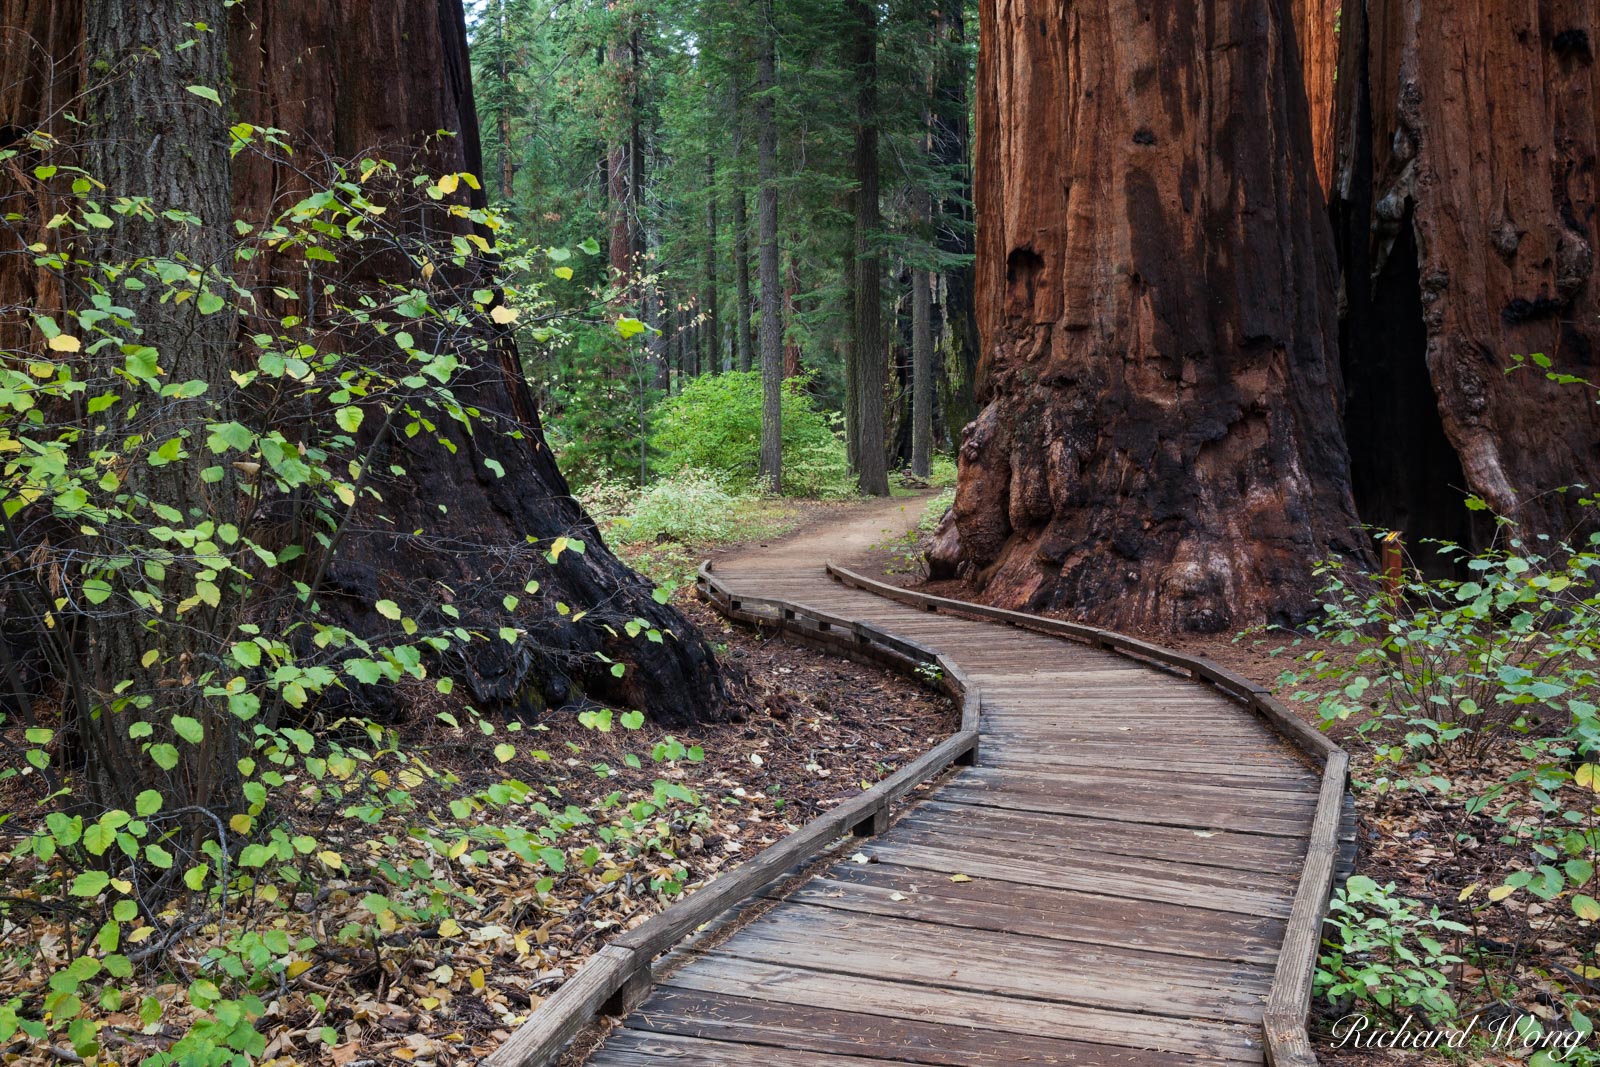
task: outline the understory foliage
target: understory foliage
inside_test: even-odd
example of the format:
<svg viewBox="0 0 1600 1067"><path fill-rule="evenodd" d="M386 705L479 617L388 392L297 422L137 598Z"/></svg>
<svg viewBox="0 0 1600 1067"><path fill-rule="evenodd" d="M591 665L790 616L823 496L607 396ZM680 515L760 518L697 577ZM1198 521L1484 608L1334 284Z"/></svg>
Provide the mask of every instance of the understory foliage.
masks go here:
<svg viewBox="0 0 1600 1067"><path fill-rule="evenodd" d="M1600 919L1594 880L1600 836L1600 710L1595 703L1600 666L1600 534L1580 544L1521 539L1514 524L1501 522L1498 543L1477 553L1447 543L1435 546L1461 577L1431 578L1409 568L1400 583L1378 583L1334 565L1325 568L1325 614L1311 629L1313 643L1281 681L1317 708L1326 725L1344 724L1363 756L1355 783L1380 815L1417 803L1432 812L1433 824L1416 832L1456 858L1432 860L1446 894L1422 904L1368 878L1353 878L1335 901L1317 987L1337 1009L1367 1012L1397 1022L1411 1012L1438 1022L1460 1021L1490 1007L1529 1004L1528 987L1555 994L1560 1010L1540 1023L1588 1032L1587 997L1599 972L1590 925ZM1541 948L1560 942L1571 948L1568 957L1548 957ZM1458 866L1474 871L1449 881Z"/></svg>
<svg viewBox="0 0 1600 1067"><path fill-rule="evenodd" d="M743 490L758 489L761 412L761 380L758 372L727 372L689 380L679 393L663 402L655 415L654 443L662 471L670 475L689 468L715 473L730 486ZM838 500L856 494L837 417L819 410L804 390L805 381L791 378L784 385L782 416L785 491L798 496Z"/></svg>
<svg viewBox="0 0 1600 1067"><path fill-rule="evenodd" d="M0 320L1 676L4 814L0 814L0 1043L25 1037L65 1058L242 1067L268 1052L263 1028L290 993L304 994L315 1013L307 1032L332 1045L348 1012L317 991L316 970L340 952L367 952L380 973L391 938L432 937L447 960L451 943L492 942L509 959L538 951L521 933L480 921L496 884L530 884L518 913L544 923L556 880L584 871L600 891L671 897L683 888L677 846L703 819L701 801L670 770L703 755L668 738L627 763L663 768L646 796L607 790L605 766L574 799L524 773L552 760L521 723L495 724L461 703L449 665L470 645L522 641L517 602L542 595L534 580L505 600L501 625L465 624L447 589L411 603L384 598L365 606L383 637L355 632L332 608L328 567L352 523L384 523L383 476L403 479L405 457L427 448L458 449L446 426L480 437L506 431L497 415L460 403L453 387L529 308L549 312L541 282L571 251L501 246L499 217L461 202L473 174L417 175L376 157L329 164L308 193L270 218L239 218L229 228L230 263L202 264L131 248L95 258L89 238L130 220L182 229L203 225L180 207L107 190L45 137L0 154L61 195L7 195L5 224L51 237L15 252L67 297ZM226 381L178 380L168 346L128 305L138 299L238 323ZM360 717L359 693L382 686L438 721L439 745L402 744L395 727ZM315 283L346 259L404 264L403 281ZM241 123L231 129L233 151L289 156L283 132ZM303 260L306 288L247 284L256 264ZM494 759L468 782L439 762L439 750L468 745ZM138 643L129 677L95 677L106 641ZM581 540L565 537L521 549L554 567L585 550ZM582 718L597 731L639 729L643 716L592 707ZM451 996L451 968L443 962L429 978L435 1003ZM455 224L422 228L405 222L421 211ZM663 635L637 620L628 636L659 642Z"/></svg>

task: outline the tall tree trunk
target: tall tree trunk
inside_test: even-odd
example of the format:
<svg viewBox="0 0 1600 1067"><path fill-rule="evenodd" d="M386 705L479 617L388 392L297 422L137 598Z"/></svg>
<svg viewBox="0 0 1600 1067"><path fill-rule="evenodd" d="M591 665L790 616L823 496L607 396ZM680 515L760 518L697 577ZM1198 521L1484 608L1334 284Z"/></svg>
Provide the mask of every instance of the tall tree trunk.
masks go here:
<svg viewBox="0 0 1600 1067"><path fill-rule="evenodd" d="M919 478L929 477L932 447L934 390L933 386L932 273L915 268L912 273L912 386L911 472Z"/></svg>
<svg viewBox="0 0 1600 1067"><path fill-rule="evenodd" d="M884 434L884 404L886 358L882 327L882 271L879 248L880 230L878 141L879 129L877 71L877 6L864 0L851 0L849 7L854 21L852 58L857 85L854 170L857 186L855 194L855 248L852 284L853 324L850 377L854 385L855 422L852 427L860 489L864 494L884 496L889 494Z"/></svg>
<svg viewBox="0 0 1600 1067"><path fill-rule="evenodd" d="M758 43L758 97L757 101L759 270L761 313L759 332L763 401L759 473L772 493L781 492L782 470L782 404L783 372L781 286L779 271L777 160L777 131L773 96L776 85L776 36L772 0L759 0L758 13L760 39Z"/></svg>
<svg viewBox="0 0 1600 1067"><path fill-rule="evenodd" d="M714 373L721 370L720 327L718 309L717 205L715 156L708 154L705 160L706 197L705 224L705 243L703 265L702 311L705 316L705 332L707 340L707 370Z"/></svg>
<svg viewBox="0 0 1600 1067"><path fill-rule="evenodd" d="M1306 616L1314 607L1315 562L1333 556L1368 558L1353 506L1339 414L1331 240L1312 168L1312 148L1289 26L1278 0L1210 0L1158 6L1135 22L1110 0L1074 4L1065 12L1040 0L992 0L982 5L978 119L979 302L983 349L978 391L983 410L965 437L953 530L943 531L935 561L944 570L958 564L992 602L1036 609L1071 609L1104 625L1210 631Z"/></svg>
<svg viewBox="0 0 1600 1067"><path fill-rule="evenodd" d="M800 283L799 271L794 255L790 254L784 258L783 321L792 322L796 318ZM785 379L797 377L803 372L802 347L798 340L786 335L783 342L782 374Z"/></svg>
<svg viewBox="0 0 1600 1067"><path fill-rule="evenodd" d="M750 282L750 246L744 151L744 118L743 71L742 66L731 72L731 87L733 186L731 190L736 307L735 338L736 368L743 373L751 370L755 345L752 326L752 304Z"/></svg>
<svg viewBox="0 0 1600 1067"><path fill-rule="evenodd" d="M496 55L499 81L507 99L501 101L498 110L497 122L500 144L501 195L504 202L508 206L513 202L514 190L515 163L512 144L512 133L508 61L510 24L505 0L497 0L491 17L497 20L499 39Z"/></svg>
<svg viewBox="0 0 1600 1067"><path fill-rule="evenodd" d="M942 0L936 15L942 58L936 89L938 101L934 117L934 157L943 171L956 179L955 189L938 204L938 248L956 264L943 269L938 314L942 327L938 341L945 385L946 438L958 442L963 428L978 415L975 384L979 354L979 341L974 297L975 283L974 264L965 258L974 253L969 86L971 67L966 46L966 0Z"/></svg>
<svg viewBox="0 0 1600 1067"><path fill-rule="evenodd" d="M726 689L708 646L680 612L655 602L650 584L626 567L606 548L594 523L574 499L545 442L539 416L510 337L501 337L485 362L463 374L454 391L461 404L479 409L492 424L469 436L453 427L443 428L457 447L408 450L403 476L376 478L390 522L360 521L374 533L351 535L329 572L329 584L361 629L377 625L370 600L421 579L452 590L465 626L482 625L499 615L506 594L521 596L517 624L525 633L515 642L473 643L461 667L478 706L560 707L587 698L645 709L662 722L681 723L724 714ZM263 0L247 0L235 14L241 118L286 128L292 140L346 159L382 147L404 167L442 173L480 170L481 162L461 0L438 0L383 9L382 17L365 0L342 0L288 8ZM255 160L235 167L235 202L243 214L260 214L260 205L301 181L291 169ZM553 564L526 549L566 535L582 538L589 551L564 554ZM668 635L662 645L629 640L623 624L638 616ZM590 610L581 620L557 612L556 602ZM471 207L483 207L483 195L462 185L460 194ZM425 531L425 537L382 535L387 529ZM619 679L601 655L629 666ZM537 597L522 591L529 578L540 583ZM440 129L460 132L455 137L433 138ZM330 39L342 42L338 50L319 46Z"/></svg>
<svg viewBox="0 0 1600 1067"><path fill-rule="evenodd" d="M1511 374L1515 355L1543 354L1554 372L1594 380L1600 356L1600 285L1594 278L1600 73L1593 54L1600 36L1600 11L1591 1L1433 0L1425 4L1371 0L1342 7L1334 203L1348 308L1344 338L1349 430L1357 499L1366 520L1409 533L1465 541L1493 529L1472 523L1461 502L1463 489L1479 495L1497 512L1520 522L1520 536L1564 536L1594 523L1583 492L1560 492L1564 486L1600 484L1600 413L1589 390L1556 384L1531 368Z"/></svg>
<svg viewBox="0 0 1600 1067"><path fill-rule="evenodd" d="M734 262L736 305L736 324L735 336L737 369L746 372L752 368L752 356L755 346L752 325L752 297L750 283L750 261L749 228L746 193L741 182L732 192L732 222L734 229Z"/></svg>
<svg viewBox="0 0 1600 1067"><path fill-rule="evenodd" d="M111 197L148 197L158 211L175 207L193 214L200 224L135 213L115 214L110 228L90 231L81 247L89 264L130 265L147 258L188 263L205 276L200 288L226 294L231 278L228 46L226 4L221 0L105 0L85 7L85 62L96 77L86 111L96 126L83 143L83 165ZM227 589L216 603L197 602L181 619L151 617L147 628L135 616L111 617L91 627L84 653L96 714L77 723L84 744L89 800L100 806L132 810L133 796L149 787L159 789L171 808L226 810L238 793L239 723L216 700L208 700L191 678L215 657L212 635L233 633L239 602ZM197 300L175 301L164 286L119 287L116 301L132 311L123 343L153 346L167 382L204 381L216 406L207 413L217 421L232 420L234 315L230 306L206 315ZM123 467L122 494L177 509L185 516L212 514L215 500L240 500L231 478L212 486L201 477L210 455L198 450L160 467L137 461ZM140 431L153 440L175 439L191 431L189 405L171 399L148 411ZM133 717L153 722L155 742L177 742L178 764L164 772L128 739ZM162 591L176 602L195 596L197 575L175 560ZM87 367L91 390L119 388L111 359ZM203 724L200 744L177 741L171 721L178 714ZM142 559L161 547L134 531L131 550ZM185 90L189 85L216 91L220 104ZM139 574L114 604L145 583ZM221 520L245 525L239 515L224 512Z"/></svg>

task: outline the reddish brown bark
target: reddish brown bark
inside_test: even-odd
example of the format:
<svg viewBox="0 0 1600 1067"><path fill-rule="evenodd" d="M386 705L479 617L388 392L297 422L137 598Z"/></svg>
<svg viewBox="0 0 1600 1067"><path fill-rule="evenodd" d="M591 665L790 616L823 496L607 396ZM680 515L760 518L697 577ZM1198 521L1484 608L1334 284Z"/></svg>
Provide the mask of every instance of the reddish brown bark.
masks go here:
<svg viewBox="0 0 1600 1067"><path fill-rule="evenodd" d="M1310 121L1316 173L1325 197L1330 193L1334 161L1335 123L1334 119L1340 18L1344 0L1290 0L1301 73Z"/></svg>
<svg viewBox="0 0 1600 1067"><path fill-rule="evenodd" d="M1343 6L1335 200L1349 308L1345 358L1350 387L1350 433L1361 512L1368 520L1417 533L1461 537L1467 525L1460 500L1463 489L1480 494L1496 511L1521 521L1524 533L1566 534L1588 517L1576 494L1556 491L1572 483L1600 484L1600 412L1589 389L1554 384L1528 371L1507 374L1514 354L1544 353L1556 370L1594 380L1600 353L1600 292L1594 279L1597 121L1600 117L1600 70L1595 63L1600 9L1585 0L1431 0L1423 4L1370 0Z"/></svg>
<svg viewBox="0 0 1600 1067"><path fill-rule="evenodd" d="M1271 0L1207 0L1146 6L1136 16L1106 0L1061 6L1036 0L991 0L983 5L977 115L980 414L966 435L954 519L933 562L947 570L958 566L991 601L1019 607L1074 610L1105 625L1210 630L1307 615L1313 602L1315 560L1333 555L1366 556L1354 513L1339 419L1331 242L1313 169L1310 139L1285 7Z"/></svg>

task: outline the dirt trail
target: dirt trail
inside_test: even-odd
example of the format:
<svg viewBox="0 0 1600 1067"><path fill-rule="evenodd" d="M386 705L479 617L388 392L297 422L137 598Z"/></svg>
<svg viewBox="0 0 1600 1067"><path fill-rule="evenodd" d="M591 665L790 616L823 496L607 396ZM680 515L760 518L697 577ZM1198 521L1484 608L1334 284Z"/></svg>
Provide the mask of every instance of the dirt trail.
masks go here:
<svg viewBox="0 0 1600 1067"><path fill-rule="evenodd" d="M858 564L873 554L873 547L901 536L917 525L924 513L929 499L933 494L929 492L906 497L866 500L838 510L831 510L784 537L740 546L716 557L718 566L750 565L759 559L761 570L771 570L810 565L820 567L822 561Z"/></svg>

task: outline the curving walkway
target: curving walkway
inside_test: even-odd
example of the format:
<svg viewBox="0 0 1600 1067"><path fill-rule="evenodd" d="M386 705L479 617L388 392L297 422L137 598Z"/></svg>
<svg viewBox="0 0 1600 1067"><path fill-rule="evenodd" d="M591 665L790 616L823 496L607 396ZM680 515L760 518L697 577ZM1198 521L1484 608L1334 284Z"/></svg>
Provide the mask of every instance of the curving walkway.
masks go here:
<svg viewBox="0 0 1600 1067"><path fill-rule="evenodd" d="M717 564L716 574L739 595L784 599L880 627L950 656L981 690L981 747L976 766L958 769L926 790L892 825L772 895L770 907L659 962L653 992L591 1054L588 1063L613 1067L653 1064L869 1067L874 1064L984 1065L1043 1064L1145 1065L1262 1063L1262 1020L1317 807L1321 773L1258 718L1214 689L1106 651L995 623L934 614L840 585L826 574L823 562L867 545L907 519L891 507Z"/></svg>

